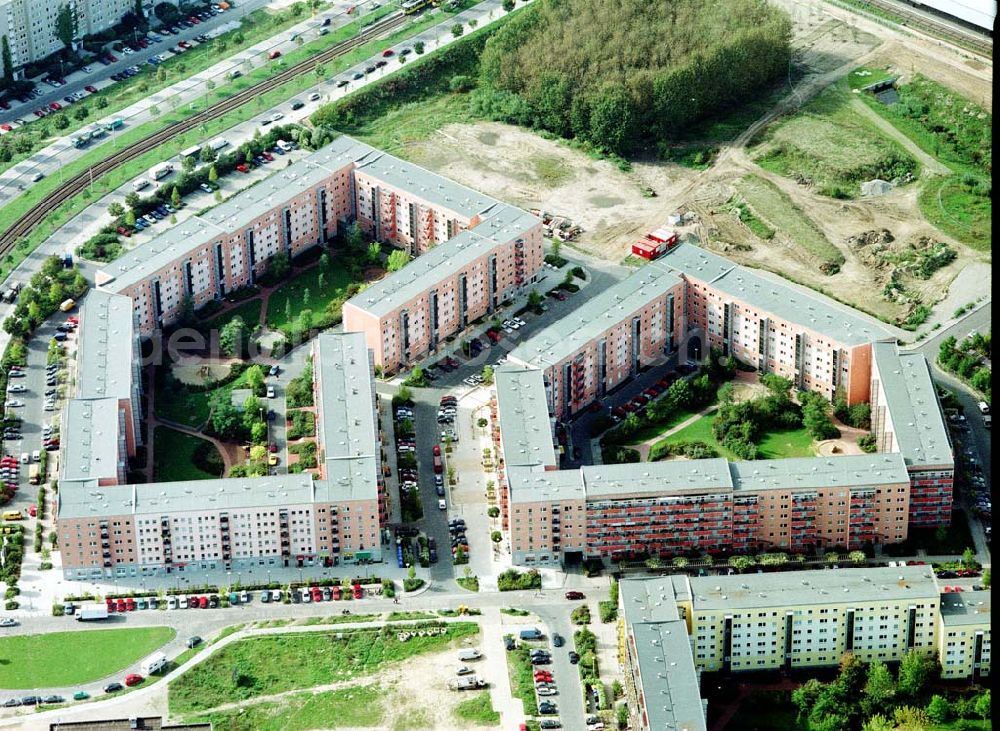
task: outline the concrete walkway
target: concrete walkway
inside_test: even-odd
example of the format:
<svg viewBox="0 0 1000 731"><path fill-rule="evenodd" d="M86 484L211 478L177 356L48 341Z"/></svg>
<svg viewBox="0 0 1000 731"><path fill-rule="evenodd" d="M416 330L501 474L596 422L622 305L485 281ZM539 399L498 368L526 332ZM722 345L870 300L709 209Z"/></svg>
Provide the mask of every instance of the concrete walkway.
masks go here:
<svg viewBox="0 0 1000 731"><path fill-rule="evenodd" d="M718 405L714 404L689 417L680 423L660 434L644 441L638 444L628 445L638 450L640 457L640 461L647 462L651 447L658 442L678 432L694 423L703 417L718 410Z"/></svg>

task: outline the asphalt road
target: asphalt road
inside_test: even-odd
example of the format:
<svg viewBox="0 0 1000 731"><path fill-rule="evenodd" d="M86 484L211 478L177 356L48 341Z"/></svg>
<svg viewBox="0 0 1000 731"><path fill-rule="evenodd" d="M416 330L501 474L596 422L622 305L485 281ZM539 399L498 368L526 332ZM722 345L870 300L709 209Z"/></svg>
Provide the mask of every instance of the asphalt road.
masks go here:
<svg viewBox="0 0 1000 731"><path fill-rule="evenodd" d="M552 665L543 666L551 671L558 694L546 698L556 702L559 717L565 729L583 729L585 714L578 667L571 664L569 660L569 652L575 649L573 634L575 627L570 623L569 613L583 602L565 602L561 605L540 605L534 610L545 624L548 630L546 634L550 644L548 648L552 655ZM565 639L565 643L560 649L551 645L553 633L558 633Z"/></svg>

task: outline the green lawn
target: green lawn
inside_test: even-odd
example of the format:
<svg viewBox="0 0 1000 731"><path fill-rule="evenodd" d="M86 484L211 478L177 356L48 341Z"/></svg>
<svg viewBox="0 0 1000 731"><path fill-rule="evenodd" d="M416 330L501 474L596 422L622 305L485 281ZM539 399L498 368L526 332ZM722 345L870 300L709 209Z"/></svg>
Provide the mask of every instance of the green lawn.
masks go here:
<svg viewBox="0 0 1000 731"><path fill-rule="evenodd" d="M469 95L460 93L441 93L424 100L409 102L389 110L384 114L372 119L365 119L350 132L355 136L374 147L396 154L405 154L409 143L426 139L447 124L456 123L472 123L481 119L472 113L469 107Z"/></svg>
<svg viewBox="0 0 1000 731"><path fill-rule="evenodd" d="M189 392L182 387L176 391L159 389L155 396L155 411L157 415L163 418L183 425L197 428L207 420L210 412L209 400L209 393L205 392L197 393Z"/></svg>
<svg viewBox="0 0 1000 731"><path fill-rule="evenodd" d="M389 625L376 629L279 635L249 638L230 644L172 683L170 687L169 702L171 714L202 712L221 704L290 690L303 689L346 680L373 673L386 663L401 661L424 652L444 650L457 639L478 634L478 626L473 623L457 623L448 625L446 634L413 638L401 643L395 634L401 626Z"/></svg>
<svg viewBox="0 0 1000 731"><path fill-rule="evenodd" d="M860 193L860 182L877 177L889 180L909 172L916 174L919 167L916 161L899 145L884 134L872 123L860 116L852 106L852 93L849 85L861 77L850 78L832 86L817 96L796 113L769 126L756 138L760 143L751 150L754 159L761 167L786 177L811 181L822 195L856 198ZM870 83L873 77L864 77L865 83Z"/></svg>
<svg viewBox="0 0 1000 731"><path fill-rule="evenodd" d="M173 639L177 631L168 627L147 627L143 628L61 632L38 635L19 635L0 638L0 687L7 689L27 689L61 687L96 681L118 672L146 656Z"/></svg>
<svg viewBox="0 0 1000 731"><path fill-rule="evenodd" d="M210 479L222 476L222 457L210 442L166 427L156 427L154 434L154 480L159 482ZM203 468L205 464L205 453L210 451L215 453L220 469L214 474Z"/></svg>
<svg viewBox="0 0 1000 731"><path fill-rule="evenodd" d="M812 438L804 428L791 429L769 432L759 441L760 459L773 459L814 456L815 452L812 447ZM701 441L718 451L720 456L733 460L739 459L717 441L712 430L715 414L708 414L656 444L673 444L683 442ZM656 449L655 445L650 449Z"/></svg>
<svg viewBox="0 0 1000 731"><path fill-rule="evenodd" d="M522 646L507 654L512 696L521 700L523 704L525 715L535 715L537 710L533 676L533 667L530 662L530 649Z"/></svg>
<svg viewBox="0 0 1000 731"><path fill-rule="evenodd" d="M274 329L293 324L303 310L310 310L315 313L323 312L330 302L338 297L342 297L351 280L346 270L334 260L329 268L324 269L318 264L309 269L294 275L275 290L269 298L266 319L269 328ZM319 281L321 273L325 280L322 288Z"/></svg>
<svg viewBox="0 0 1000 731"><path fill-rule="evenodd" d="M991 197L985 193L986 187L964 185L960 175L936 177L924 182L918 200L920 211L929 222L943 232L981 251L990 251L992 235Z"/></svg>
<svg viewBox="0 0 1000 731"><path fill-rule="evenodd" d="M499 725L500 714L492 708L489 690L480 693L471 698L461 701L454 709L455 716L461 720L471 722L478 726L485 726L490 727Z"/></svg>
<svg viewBox="0 0 1000 731"><path fill-rule="evenodd" d="M244 705L237 709L184 719L189 722L211 722L214 728L229 731L305 731L311 729L349 727L377 727L385 717L384 691L376 685L355 686L312 694L306 693L284 698L280 703L268 702Z"/></svg>
<svg viewBox="0 0 1000 731"><path fill-rule="evenodd" d="M634 445L654 438L669 430L698 413L701 409L695 410L683 410L672 413L669 419L661 423L654 425L646 425L639 429L631 439L630 445Z"/></svg>
<svg viewBox="0 0 1000 731"><path fill-rule="evenodd" d="M254 298L238 305L232 309L216 316L209 320L204 324L204 328L209 331L216 331L221 330L223 326L237 316L241 317L251 330L260 323L260 316L262 303L259 296L255 296Z"/></svg>

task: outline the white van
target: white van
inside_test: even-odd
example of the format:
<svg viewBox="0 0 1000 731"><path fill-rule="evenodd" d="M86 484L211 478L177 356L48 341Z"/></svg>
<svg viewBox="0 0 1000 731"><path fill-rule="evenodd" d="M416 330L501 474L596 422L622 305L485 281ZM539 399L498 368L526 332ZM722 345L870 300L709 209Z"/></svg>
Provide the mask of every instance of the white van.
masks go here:
<svg viewBox="0 0 1000 731"><path fill-rule="evenodd" d="M461 650L458 654L458 659L463 662L468 661L476 660L482 657L482 655L478 649L469 649Z"/></svg>
<svg viewBox="0 0 1000 731"><path fill-rule="evenodd" d="M443 498L442 498L438 500L438 506L440 510L446 510L447 508L447 504L445 499Z"/></svg>
<svg viewBox="0 0 1000 731"><path fill-rule="evenodd" d="M148 676L158 672L166 667L168 663L167 656L162 652L157 652L145 659L140 666L140 670L142 674Z"/></svg>
<svg viewBox="0 0 1000 731"><path fill-rule="evenodd" d="M980 401L977 405L980 412L982 415L990 414L990 407L985 401Z"/></svg>
<svg viewBox="0 0 1000 731"><path fill-rule="evenodd" d="M146 178L140 178L132 182L133 191L143 190L150 185L150 181Z"/></svg>
<svg viewBox="0 0 1000 731"><path fill-rule="evenodd" d="M286 152L288 152L295 148L288 142L284 140L279 139L276 143L278 147Z"/></svg>
<svg viewBox="0 0 1000 731"><path fill-rule="evenodd" d="M32 454L32 461L38 463L36 462L40 462L40 457L41 451L39 450L34 450Z"/></svg>

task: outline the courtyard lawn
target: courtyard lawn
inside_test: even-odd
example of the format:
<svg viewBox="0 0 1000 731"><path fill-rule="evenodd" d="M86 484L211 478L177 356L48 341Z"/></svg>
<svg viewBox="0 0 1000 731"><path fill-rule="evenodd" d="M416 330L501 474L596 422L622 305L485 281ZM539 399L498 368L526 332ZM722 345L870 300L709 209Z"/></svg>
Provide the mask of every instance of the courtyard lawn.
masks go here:
<svg viewBox="0 0 1000 731"><path fill-rule="evenodd" d="M296 321L303 310L309 310L317 314L323 312L331 301L344 295L345 291L351 280L346 270L335 261L326 270L319 264L294 275L272 292L268 301L266 320L269 329L278 329L284 326L290 326ZM319 286L320 273L324 278L323 288Z"/></svg>
<svg viewBox="0 0 1000 731"><path fill-rule="evenodd" d="M166 427L156 427L154 434L154 480L158 482L211 479L221 477L223 470L223 461L214 445L207 441ZM218 469L212 469L216 464Z"/></svg>
<svg viewBox="0 0 1000 731"><path fill-rule="evenodd" d="M235 316L239 315L251 330L259 324L262 303L259 295L231 309L212 318L205 323L204 328L209 332L221 330L223 326L232 320Z"/></svg>
<svg viewBox="0 0 1000 731"><path fill-rule="evenodd" d="M155 397L155 411L158 417L183 425L198 428L208 419L210 411L209 393L205 392L198 393L190 392L182 387L175 391L162 388L158 388Z"/></svg>
<svg viewBox="0 0 1000 731"><path fill-rule="evenodd" d="M401 643L396 636L399 625L363 630L275 635L249 638L228 645L170 684L169 703L171 715L202 712L224 703L349 680L378 671L386 663L399 662L420 653L445 650L455 639L476 635L479 630L475 623L447 624L447 632L440 635L415 637ZM405 625L409 630L420 625Z"/></svg>
<svg viewBox="0 0 1000 731"><path fill-rule="evenodd" d="M173 639L177 632L168 626L140 628L61 632L38 635L18 635L0 638L0 687L7 689L27 689L65 687L96 681L117 673Z"/></svg>
<svg viewBox="0 0 1000 731"><path fill-rule="evenodd" d="M803 427L792 429L769 432L763 436L759 443L760 459L773 459L815 456L815 451L812 446L813 439ZM723 457L733 460L738 460L737 456L717 442L712 429L715 415L710 413L668 437L656 443L651 449L656 449L656 445L700 441L713 448Z"/></svg>
<svg viewBox="0 0 1000 731"><path fill-rule="evenodd" d="M190 722L211 722L214 728L230 731L304 731L308 729L346 727L374 727L381 724L385 715L385 693L377 686L351 686L345 688L313 694L307 693L282 698L280 702L264 702L256 704L248 704L227 711L202 715L184 720Z"/></svg>
<svg viewBox="0 0 1000 731"><path fill-rule="evenodd" d="M631 439L630 446L634 446L638 444L654 438L671 429L700 412L704 408L709 407L704 407L694 410L683 410L672 413L668 419L661 423L646 425L639 429Z"/></svg>
<svg viewBox="0 0 1000 731"><path fill-rule="evenodd" d="M479 726L495 727L499 724L500 714L493 708L489 691L482 692L466 700L461 701L454 709L455 716L461 720L471 722Z"/></svg>

